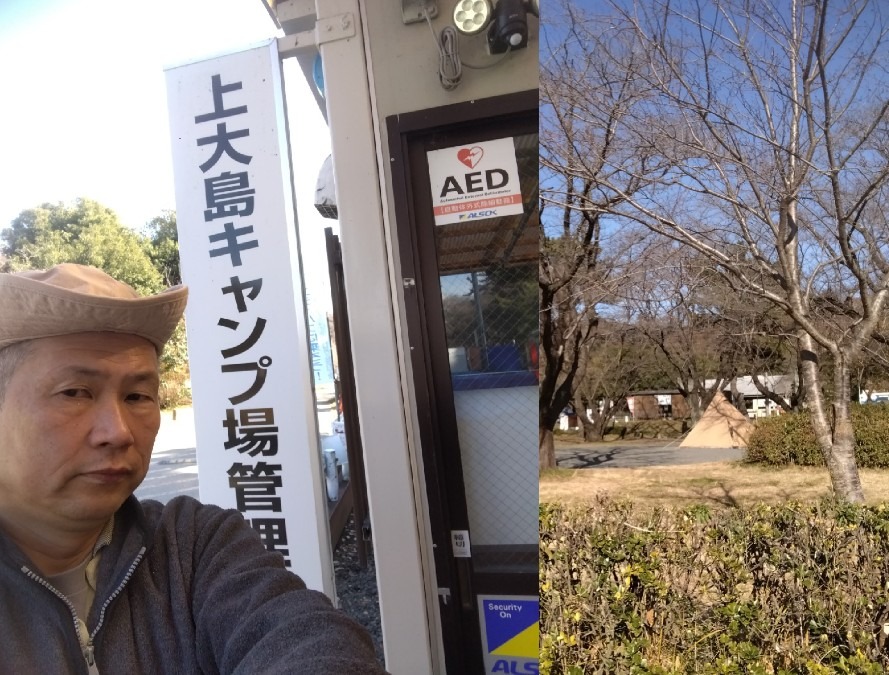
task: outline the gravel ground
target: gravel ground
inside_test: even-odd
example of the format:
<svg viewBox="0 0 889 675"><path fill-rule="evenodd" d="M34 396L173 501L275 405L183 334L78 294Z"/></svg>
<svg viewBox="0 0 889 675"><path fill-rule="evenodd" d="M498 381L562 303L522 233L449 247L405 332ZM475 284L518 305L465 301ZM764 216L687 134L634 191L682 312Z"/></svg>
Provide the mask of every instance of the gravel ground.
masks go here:
<svg viewBox="0 0 889 675"><path fill-rule="evenodd" d="M373 639L378 658L383 662L382 636L375 571L372 547L367 544L368 562L366 569L361 569L358 560L354 521L351 516L334 551L334 565L336 589L341 609L365 627Z"/></svg>

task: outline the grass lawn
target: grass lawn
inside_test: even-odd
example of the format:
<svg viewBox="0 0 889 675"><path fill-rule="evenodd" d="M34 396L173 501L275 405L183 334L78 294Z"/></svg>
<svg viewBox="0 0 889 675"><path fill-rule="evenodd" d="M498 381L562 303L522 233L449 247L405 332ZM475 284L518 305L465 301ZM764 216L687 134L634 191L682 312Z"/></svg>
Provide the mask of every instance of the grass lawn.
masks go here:
<svg viewBox="0 0 889 675"><path fill-rule="evenodd" d="M615 499L629 499L640 506L684 506L692 504L733 507L765 502L775 504L788 501L813 502L832 495L829 477L826 468L802 467L767 467L736 462L717 462L691 465L640 468L553 469L541 473L539 484L539 498L542 503L562 502L566 504L581 505L603 494ZM860 474L866 501L872 505L889 501L889 470L875 469L861 469Z"/></svg>

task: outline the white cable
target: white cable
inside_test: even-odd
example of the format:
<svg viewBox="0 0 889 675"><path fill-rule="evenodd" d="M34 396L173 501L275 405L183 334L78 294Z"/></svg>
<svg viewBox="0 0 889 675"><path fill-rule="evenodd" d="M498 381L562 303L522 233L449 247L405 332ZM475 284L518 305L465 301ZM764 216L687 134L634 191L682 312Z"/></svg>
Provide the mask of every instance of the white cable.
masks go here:
<svg viewBox="0 0 889 675"><path fill-rule="evenodd" d="M426 8L424 7L424 15L434 38L439 54L439 77L442 87L446 90L453 90L459 85L462 75L462 68L459 56L457 31L449 25L442 29L440 37L436 35Z"/></svg>
<svg viewBox="0 0 889 675"><path fill-rule="evenodd" d="M454 89L460 82L462 75L462 70L458 47L458 35L456 30L451 26L447 26L442 29L440 40L440 47L441 55L439 73L441 83L444 88L448 90Z"/></svg>

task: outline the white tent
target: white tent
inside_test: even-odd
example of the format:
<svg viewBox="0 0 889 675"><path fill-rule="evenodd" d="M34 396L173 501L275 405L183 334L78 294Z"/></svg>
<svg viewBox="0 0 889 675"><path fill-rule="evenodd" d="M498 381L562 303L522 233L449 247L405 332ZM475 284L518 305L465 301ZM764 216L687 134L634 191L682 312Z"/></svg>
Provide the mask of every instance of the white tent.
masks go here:
<svg viewBox="0 0 889 675"><path fill-rule="evenodd" d="M753 429L753 424L746 415L741 412L725 398L721 392L718 391L700 419L681 443L679 447L706 448L742 448L747 447L747 441Z"/></svg>

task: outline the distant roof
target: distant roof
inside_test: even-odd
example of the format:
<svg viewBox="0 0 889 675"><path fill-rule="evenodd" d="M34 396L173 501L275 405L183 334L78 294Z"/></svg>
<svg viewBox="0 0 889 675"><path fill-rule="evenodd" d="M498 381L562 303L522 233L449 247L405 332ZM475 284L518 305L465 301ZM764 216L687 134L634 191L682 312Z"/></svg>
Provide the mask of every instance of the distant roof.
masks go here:
<svg viewBox="0 0 889 675"><path fill-rule="evenodd" d="M789 397L796 383L796 377L792 375L776 375L764 374L757 376L761 383L770 391L781 396ZM761 392L757 389L752 376L741 376L736 379L736 386L739 394L750 397L762 397ZM679 389L651 389L628 392L627 397L661 395L680 395ZM710 388L715 383L715 379L709 379L704 382L705 388ZM731 383L729 379L723 386L722 390L728 392L731 388Z"/></svg>
<svg viewBox="0 0 889 675"><path fill-rule="evenodd" d="M627 395L629 397L638 396L655 395L680 394L679 389L653 389L651 390L642 390L629 392Z"/></svg>
<svg viewBox="0 0 889 675"><path fill-rule="evenodd" d="M767 390L782 396L789 396L792 392L797 378L793 375L778 375L764 374L757 377ZM754 383L752 376L742 376L735 379L738 393L745 396L758 397L762 395ZM731 389L731 381L728 381L723 387L724 392ZM705 386L708 387L712 386L715 380L705 380Z"/></svg>

